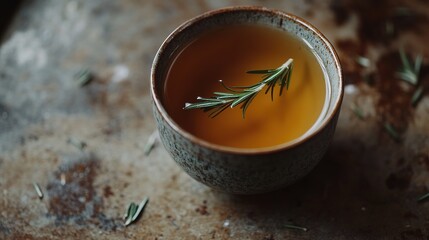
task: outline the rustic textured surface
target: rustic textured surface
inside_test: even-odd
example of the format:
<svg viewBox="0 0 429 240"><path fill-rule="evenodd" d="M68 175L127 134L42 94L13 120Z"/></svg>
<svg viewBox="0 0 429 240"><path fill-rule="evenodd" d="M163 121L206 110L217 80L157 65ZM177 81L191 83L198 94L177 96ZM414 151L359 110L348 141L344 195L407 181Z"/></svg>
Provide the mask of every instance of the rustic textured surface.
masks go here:
<svg viewBox="0 0 429 240"><path fill-rule="evenodd" d="M429 235L429 203L417 203L415 199L429 190L429 52L428 41L429 5L424 1L380 1L368 3L350 0L321 3L317 1L130 1L52 1L29 1L22 4L2 36L0 57L0 239L289 239L427 239ZM324 159L308 177L291 187L274 193L256 196L233 196L214 191L196 182L179 169L159 143L147 157L144 153L144 146L155 128L150 106L149 87L149 71L152 59L162 40L184 20L210 9L243 3L262 5L294 13L309 20L330 39L341 56L347 85L343 107L334 141ZM415 88L398 79L394 72L401 66L397 51L401 45L413 57L419 52L425 56L420 82L426 93L415 108L409 102ZM136 223L124 229L122 216L127 203L140 201L146 196L151 198L144 213ZM74 74L84 68L90 69L94 76L93 81L84 87L78 87ZM388 121L402 135L399 141L393 140L382 127ZM354 60L359 55L369 57L372 63L369 68L360 67ZM309 228L308 232L287 229L284 225L289 222ZM38 182L46 196L40 200L33 189L32 182ZM350 108L354 104L363 109L364 120L360 120ZM82 150L75 146L80 140L87 144Z"/></svg>

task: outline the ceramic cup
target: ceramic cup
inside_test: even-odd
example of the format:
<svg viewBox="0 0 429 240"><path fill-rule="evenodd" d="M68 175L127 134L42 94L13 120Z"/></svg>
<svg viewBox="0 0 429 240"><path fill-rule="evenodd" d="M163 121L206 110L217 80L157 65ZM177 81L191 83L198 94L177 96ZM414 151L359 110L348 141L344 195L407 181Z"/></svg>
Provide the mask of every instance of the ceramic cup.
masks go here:
<svg viewBox="0 0 429 240"><path fill-rule="evenodd" d="M193 178L209 186L222 191L239 194L251 194L267 192L278 189L291 184L308 174L320 160L328 148L334 133L340 110L343 94L343 84L341 68L337 54L332 46L320 31L302 19L290 14L261 7L230 7L209 12L196 17L186 22L171 33L161 46L154 59L151 74L151 91L153 102L153 111L162 142L174 160ZM163 106L163 91L167 73L175 57L184 47L203 33L213 28L231 24L256 24L274 27L288 32L306 41L319 57L328 77L330 90L325 107L325 115L304 135L292 141L271 148L255 149L234 149L210 143L199 138L183 130L168 114Z"/></svg>

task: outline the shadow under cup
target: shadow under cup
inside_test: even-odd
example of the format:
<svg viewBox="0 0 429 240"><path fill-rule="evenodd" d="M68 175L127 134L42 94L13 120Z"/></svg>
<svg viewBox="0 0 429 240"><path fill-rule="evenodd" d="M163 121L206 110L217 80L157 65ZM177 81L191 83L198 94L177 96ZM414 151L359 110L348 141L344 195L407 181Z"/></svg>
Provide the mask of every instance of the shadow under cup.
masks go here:
<svg viewBox="0 0 429 240"><path fill-rule="evenodd" d="M322 158L328 147L334 133L341 106L343 91L342 75L339 61L334 49L328 41L317 29L298 17L282 12L259 7L232 7L209 12L190 20L179 27L165 40L155 57L152 68L151 77L151 92L153 100L153 111L161 139L166 149L175 161L193 178L209 186L222 191L240 194L252 194L272 191L291 184L308 174ZM257 149L239 149L226 147L213 144L198 138L184 130L172 120L163 106L164 86L168 71L174 59L181 50L201 34L219 26L227 26L234 24L256 24L281 29L304 40L321 60L320 62L328 80L327 100L325 106L325 113L311 129L304 135L292 141L273 147Z"/></svg>

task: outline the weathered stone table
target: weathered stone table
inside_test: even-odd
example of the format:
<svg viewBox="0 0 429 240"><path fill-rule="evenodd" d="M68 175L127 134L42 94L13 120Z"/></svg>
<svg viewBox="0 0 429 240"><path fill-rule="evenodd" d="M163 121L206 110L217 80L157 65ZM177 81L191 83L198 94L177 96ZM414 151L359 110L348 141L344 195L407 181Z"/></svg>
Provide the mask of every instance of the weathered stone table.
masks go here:
<svg viewBox="0 0 429 240"><path fill-rule="evenodd" d="M425 1L343 1L331 0L325 3L321 1L135 1L129 0L51 1L23 1L3 35L0 47L0 239L427 239L429 235L429 202L415 200L429 191L429 30L429 4ZM154 149L146 155L144 149L151 135L156 137L154 121L151 112L149 89L149 73L152 60L163 39L183 21L211 9L239 4L254 4L284 10L305 18L322 31L337 49L343 65L346 84L343 106L335 138L326 156L311 174L299 183L278 192L255 196L234 196L214 191L196 182L179 169L156 139ZM402 69L398 52L401 46L413 61L419 53L423 55L423 62L417 87L402 80L396 74ZM139 219L125 229L122 215L130 202L139 202L146 196L151 199ZM92 81L85 85L76 81L76 72L87 70L92 74ZM37 182L45 196L40 200L32 184ZM289 222L307 228L307 232L286 227ZM420 86L424 92L413 105L413 95Z"/></svg>

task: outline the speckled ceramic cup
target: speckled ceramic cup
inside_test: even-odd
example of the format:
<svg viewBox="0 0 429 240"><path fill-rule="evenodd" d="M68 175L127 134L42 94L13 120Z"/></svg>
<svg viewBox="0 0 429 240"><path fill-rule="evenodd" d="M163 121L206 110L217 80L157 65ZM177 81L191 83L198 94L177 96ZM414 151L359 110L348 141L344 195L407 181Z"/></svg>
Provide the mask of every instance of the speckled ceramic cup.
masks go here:
<svg viewBox="0 0 429 240"><path fill-rule="evenodd" d="M151 92L153 100L153 110L162 142L175 161L193 178L213 188L232 193L243 194L251 194L267 192L278 189L291 184L308 174L320 160L326 151L334 133L342 101L343 89L341 67L335 50L325 37L319 31L304 20L290 14L260 7L231 7L208 12L186 22L169 35L160 48L154 60L151 75ZM215 27L232 24L256 24L274 27L288 32L306 41L319 57L328 77L327 90L328 97L325 106L324 116L320 117L318 122L305 134L295 140L273 147L258 149L236 149L218 145L200 139L181 128L166 111L163 105L164 86L167 73L175 57L184 47L203 33Z"/></svg>

